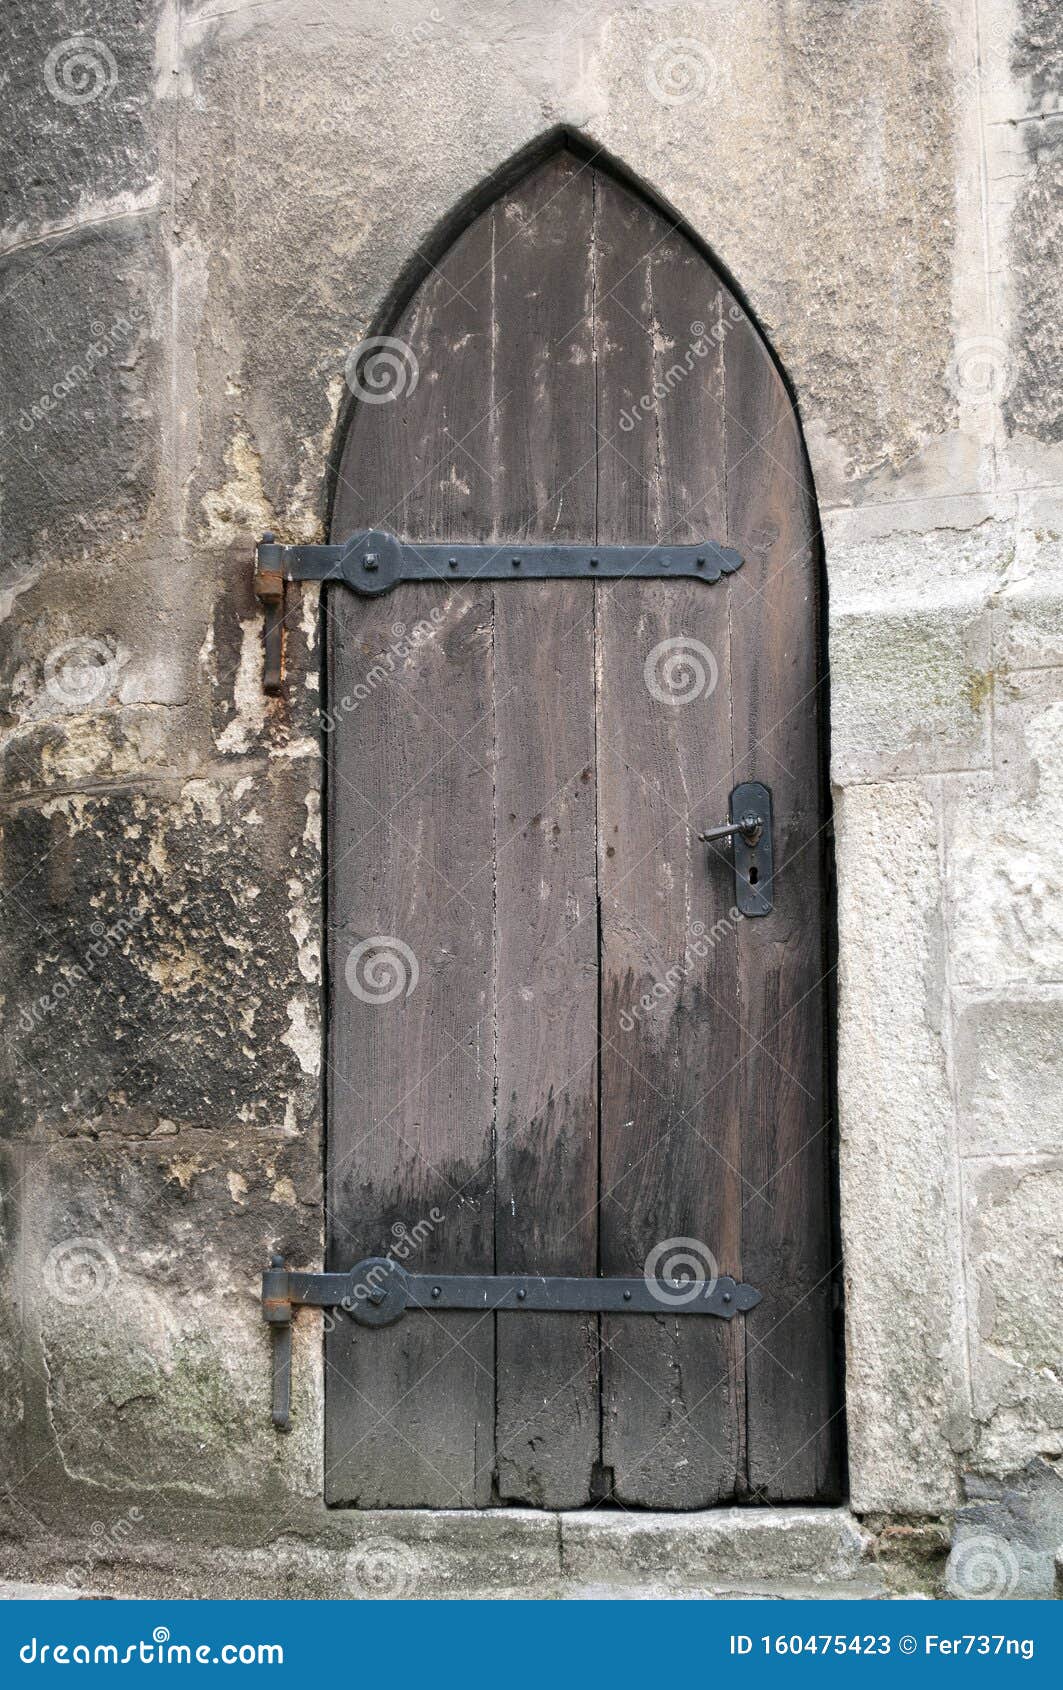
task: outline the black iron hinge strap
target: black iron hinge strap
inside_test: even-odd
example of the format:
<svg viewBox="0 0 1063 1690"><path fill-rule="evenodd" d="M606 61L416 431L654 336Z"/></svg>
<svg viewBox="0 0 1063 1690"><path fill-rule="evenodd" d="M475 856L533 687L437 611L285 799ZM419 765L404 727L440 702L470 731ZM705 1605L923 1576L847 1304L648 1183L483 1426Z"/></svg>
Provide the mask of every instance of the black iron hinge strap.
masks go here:
<svg viewBox="0 0 1063 1690"><path fill-rule="evenodd" d="M676 545L621 545L415 542L376 530L357 533L339 545L281 545L268 533L256 547L255 588L267 609L265 690L276 691L281 683L284 584L296 580L337 581L364 596L378 596L401 582L543 579L630 579L665 578L698 580L712 584L740 569L741 554L715 541Z"/></svg>
<svg viewBox="0 0 1063 1690"><path fill-rule="evenodd" d="M295 1307L340 1308L362 1326L390 1325L410 1310L561 1312L710 1316L729 1320L754 1308L763 1298L759 1291L728 1276L684 1281L647 1278L606 1278L517 1275L411 1274L391 1258L367 1258L346 1273L311 1273L288 1271L282 1257L274 1257L261 1283L263 1316L273 1329L273 1422L284 1430L290 1419L291 1325Z"/></svg>

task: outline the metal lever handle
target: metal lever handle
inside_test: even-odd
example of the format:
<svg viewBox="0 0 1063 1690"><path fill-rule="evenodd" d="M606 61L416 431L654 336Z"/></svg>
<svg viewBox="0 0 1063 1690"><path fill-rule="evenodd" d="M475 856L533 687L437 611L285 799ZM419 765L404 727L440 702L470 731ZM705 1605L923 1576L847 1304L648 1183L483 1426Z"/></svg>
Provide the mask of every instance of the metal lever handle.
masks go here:
<svg viewBox="0 0 1063 1690"><path fill-rule="evenodd" d="M709 842L739 833L747 845L754 845L759 838L764 826L764 818L752 812L746 812L738 819L700 833L698 837L701 842Z"/></svg>

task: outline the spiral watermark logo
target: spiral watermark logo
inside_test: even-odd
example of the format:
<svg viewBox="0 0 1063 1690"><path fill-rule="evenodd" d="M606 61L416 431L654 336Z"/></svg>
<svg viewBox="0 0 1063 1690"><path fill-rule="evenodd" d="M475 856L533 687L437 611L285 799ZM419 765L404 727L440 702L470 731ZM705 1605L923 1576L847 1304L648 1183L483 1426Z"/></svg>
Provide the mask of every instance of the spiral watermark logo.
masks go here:
<svg viewBox="0 0 1063 1690"><path fill-rule="evenodd" d="M345 1561L345 1582L351 1591L366 1597L395 1599L404 1596L412 1587L417 1569L415 1560L409 1549L394 1540L382 1539L377 1542L350 1551Z"/></svg>
<svg viewBox="0 0 1063 1690"><path fill-rule="evenodd" d="M164 1626L158 1626L153 1629L152 1635L153 1640L157 1644L162 1644L169 1641L171 1634L168 1628Z"/></svg>
<svg viewBox="0 0 1063 1690"><path fill-rule="evenodd" d="M1000 1538L989 1535L959 1540L951 1550L946 1573L946 1584L949 1595L957 1599L1002 1599L1008 1597L1018 1581L1019 1571L1018 1560L1010 1544Z"/></svg>
<svg viewBox="0 0 1063 1690"><path fill-rule="evenodd" d="M949 366L948 377L949 386L956 397L976 403L991 403L999 401L1004 395L1008 384L1009 366L1008 346L1000 337L984 336L967 339L958 343Z"/></svg>
<svg viewBox="0 0 1063 1690"><path fill-rule="evenodd" d="M419 962L409 946L394 937L381 935L366 939L353 948L347 959L344 972L347 985L352 994L362 1002L377 1005L389 1003L401 996L409 998L417 986L419 975Z"/></svg>
<svg viewBox="0 0 1063 1690"><path fill-rule="evenodd" d="M419 378L419 365L412 348L400 339L384 336L366 340L353 349L346 359L345 379L352 394L363 403L380 404L392 402L414 392Z"/></svg>
<svg viewBox="0 0 1063 1690"><path fill-rule="evenodd" d="M644 663L644 681L650 695L659 702L680 706L686 705L703 696L708 697L714 692L718 681L718 666L712 653L703 643L686 636L675 636L659 642L649 653Z"/></svg>
<svg viewBox="0 0 1063 1690"><path fill-rule="evenodd" d="M58 704L67 708L82 707L111 692L119 667L118 659L114 650L100 640L80 637L69 641L49 652L44 663L45 689Z"/></svg>
<svg viewBox="0 0 1063 1690"><path fill-rule="evenodd" d="M44 1283L49 1294L65 1306L85 1306L95 1301L109 1290L117 1275L117 1266L111 1250L100 1239L76 1237L61 1242L50 1251L43 1268Z"/></svg>
<svg viewBox="0 0 1063 1690"><path fill-rule="evenodd" d="M699 1240L687 1237L669 1238L653 1247L644 1263L644 1276L655 1298L665 1307L689 1303L703 1295L710 1297L719 1276L718 1264L707 1246Z"/></svg>
<svg viewBox="0 0 1063 1690"><path fill-rule="evenodd" d="M140 1508L131 1507L125 1514L109 1522L94 1520L89 1528L94 1544L86 1560L72 1564L66 1570L65 1579L68 1584L80 1588L90 1580L97 1561L111 1554L137 1532L141 1525L143 1517Z"/></svg>
<svg viewBox="0 0 1063 1690"><path fill-rule="evenodd" d="M52 96L64 104L83 105L108 96L117 84L118 72L114 55L106 43L89 36L81 35L64 39L50 50L44 63L44 80Z"/></svg>
<svg viewBox="0 0 1063 1690"><path fill-rule="evenodd" d="M716 60L704 43L690 37L672 37L656 46L649 55L646 70L646 86L652 97L663 105L678 107L715 90L720 84L720 73Z"/></svg>

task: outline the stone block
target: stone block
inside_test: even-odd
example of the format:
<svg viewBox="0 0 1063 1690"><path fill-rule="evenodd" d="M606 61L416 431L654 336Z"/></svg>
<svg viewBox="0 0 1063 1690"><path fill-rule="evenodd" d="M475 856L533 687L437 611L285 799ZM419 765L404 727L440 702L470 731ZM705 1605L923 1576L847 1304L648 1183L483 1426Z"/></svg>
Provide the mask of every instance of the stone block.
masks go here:
<svg viewBox="0 0 1063 1690"><path fill-rule="evenodd" d="M318 842L316 834L316 757L282 759L236 781L196 778L148 789L61 796L10 812L3 832L7 905L5 1130L38 1136L133 1134L240 1123L291 1134L314 1118L318 1101Z"/></svg>
<svg viewBox="0 0 1063 1690"><path fill-rule="evenodd" d="M990 765L990 722L994 683L990 605L1005 579L1015 550L1014 521L1002 519L985 496L958 501L926 498L898 508L872 506L826 513L824 520L830 615L832 774L836 783Z"/></svg>
<svg viewBox="0 0 1063 1690"><path fill-rule="evenodd" d="M985 767L989 762L989 708L993 687L990 617L972 607L914 607L903 609L836 613L832 618L830 636L832 747L832 777L837 784L896 775Z"/></svg>
<svg viewBox="0 0 1063 1690"><path fill-rule="evenodd" d="M71 1511L66 1527L90 1510L120 1513L119 1498L140 1503L139 1530L162 1499L190 1505L244 1498L252 1514L280 1491L320 1494L320 1314L296 1320L293 1432L281 1438L270 1421L270 1338L258 1302L261 1271L273 1248L310 1265L320 1258L320 1177L317 1145L311 1138L267 1140L234 1130L225 1134L186 1132L141 1143L16 1147L4 1155L4 1184L19 1215L24 1370L27 1378L26 1467L42 1467L28 1493Z"/></svg>
<svg viewBox="0 0 1063 1690"><path fill-rule="evenodd" d="M965 1171L967 1249L971 1307L971 1368L977 1439L973 1464L997 1474L1026 1463L1032 1453L1063 1455L1063 1381L1060 1376L1060 1357L1063 1353L1063 1247L1060 1236L1060 1217L1063 1212L1063 1157L1034 1157L968 1165Z"/></svg>
<svg viewBox="0 0 1063 1690"><path fill-rule="evenodd" d="M591 1584L647 1584L659 1589L781 1581L814 1584L840 1582L858 1575L864 1567L869 1541L846 1509L775 1508L764 1514L756 1510L728 1508L685 1516L652 1512L619 1516L592 1511L561 1515L562 1555L566 1576Z"/></svg>
<svg viewBox="0 0 1063 1690"><path fill-rule="evenodd" d="M967 1483L968 1502L957 1513L952 1547L946 1570L945 1594L957 1600L996 1600L1051 1599L1058 1596L1056 1560L1063 1533L1063 1480L1055 1466L1036 1458L1023 1469L996 1482L971 1477Z"/></svg>
<svg viewBox="0 0 1063 1690"><path fill-rule="evenodd" d="M969 1406L964 1373L965 1325L953 1116L942 1037L944 945L938 871L938 821L934 805L918 786L901 782L848 787L837 800L839 967L839 1108L842 1222L847 1328L847 1401L852 1497L857 1511L933 1512L949 1505L954 1495L954 1451L966 1443Z"/></svg>
<svg viewBox="0 0 1063 1690"><path fill-rule="evenodd" d="M103 206L112 211L142 203L157 183L159 110L156 104L156 35L164 0L94 0L90 8L63 5L39 6L32 0L13 0L6 15L5 92L8 137L0 183L5 212L2 244L91 216Z"/></svg>
<svg viewBox="0 0 1063 1690"><path fill-rule="evenodd" d="M969 1155L1016 1154L1063 1149L1063 996L1057 988L1017 987L1007 993L961 997L955 1011L954 1060L961 1151Z"/></svg>
<svg viewBox="0 0 1063 1690"><path fill-rule="evenodd" d="M949 783L946 806L946 877L954 979L964 987L988 989L1004 985L1060 982L1063 977L1063 837L1057 824L1063 798L1063 671L1048 669L1016 673L998 688L994 727L994 776Z"/></svg>
<svg viewBox="0 0 1063 1690"><path fill-rule="evenodd" d="M23 576L33 565L88 550L129 545L147 518L160 470L162 349L157 312L165 290L164 261L152 220L132 217L100 228L88 227L51 244L45 254L30 246L0 260L0 327L7 353L2 397L4 530L2 557L9 575Z"/></svg>
<svg viewBox="0 0 1063 1690"><path fill-rule="evenodd" d="M994 623L994 663L1003 672L1028 668L1063 667L1063 498L1049 490L1023 496L1016 528L1015 556L1004 583L995 600Z"/></svg>

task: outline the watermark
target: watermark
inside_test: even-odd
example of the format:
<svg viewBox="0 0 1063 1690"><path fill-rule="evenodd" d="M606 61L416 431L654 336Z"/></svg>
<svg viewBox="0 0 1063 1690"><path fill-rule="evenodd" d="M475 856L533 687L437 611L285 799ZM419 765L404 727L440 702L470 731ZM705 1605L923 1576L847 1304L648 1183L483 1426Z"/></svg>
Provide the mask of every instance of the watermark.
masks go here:
<svg viewBox="0 0 1063 1690"><path fill-rule="evenodd" d="M347 1588L355 1594L373 1598L402 1598L411 1589L418 1570L416 1560L407 1546L386 1538L350 1551L346 1557L344 1575Z"/></svg>
<svg viewBox="0 0 1063 1690"><path fill-rule="evenodd" d="M405 1221L394 1222L391 1228L392 1238L383 1258L368 1269L355 1285L352 1293L335 1306L349 1315L352 1311L352 1302L366 1302L375 1289L387 1290L388 1274L387 1262L403 1263L417 1252L445 1219L444 1212L433 1206L426 1219L420 1219L411 1229ZM330 1333L338 1325L333 1309L324 1311L323 1330Z"/></svg>
<svg viewBox="0 0 1063 1690"><path fill-rule="evenodd" d="M740 911L733 907L708 930L702 921L694 921L689 927L682 961L671 966L662 977L654 982L652 987L642 994L634 1006L622 1010L619 1017L619 1029L626 1034L632 1032L642 1017L651 1014L664 1002L674 996L695 971L696 964L705 958L719 941L733 933L741 919Z"/></svg>
<svg viewBox="0 0 1063 1690"><path fill-rule="evenodd" d="M109 925L95 920L89 928L93 937L85 952L84 960L69 967L49 990L21 1007L17 1024L24 1033L32 1032L55 1013L76 991L89 982L98 964L108 959L125 938L136 931L148 913L148 906L143 906L119 917Z"/></svg>
<svg viewBox="0 0 1063 1690"><path fill-rule="evenodd" d="M22 433L29 434L40 424L49 420L68 398L88 382L115 351L123 348L137 328L144 314L140 307L130 306L127 314L118 315L108 326L95 321L89 324L91 338L76 362L70 365L29 405L22 407L15 424Z"/></svg>
<svg viewBox="0 0 1063 1690"><path fill-rule="evenodd" d="M400 997L408 999L416 988L419 978L419 962L411 948L402 941L391 936L377 935L362 941L350 951L344 970L344 976L350 992L362 1002L377 1006L389 1003Z"/></svg>
<svg viewBox="0 0 1063 1690"><path fill-rule="evenodd" d="M319 722L323 733L333 733L341 718L357 710L379 687L393 678L399 665L435 635L446 620L446 610L434 605L427 618L421 619L410 628L402 622L393 623L391 630L393 638L386 651L377 654L363 680L328 709L319 713Z"/></svg>
<svg viewBox="0 0 1063 1690"><path fill-rule="evenodd" d="M44 687L49 696L64 709L79 709L111 693L120 668L118 656L113 647L98 639L79 636L50 651L44 660Z"/></svg>
<svg viewBox="0 0 1063 1690"><path fill-rule="evenodd" d="M674 636L659 642L647 655L644 665L644 679L647 690L656 701L677 707L687 705L701 697L710 697L718 684L718 666L713 654L703 643L688 636Z"/></svg>
<svg viewBox="0 0 1063 1690"><path fill-rule="evenodd" d="M404 341L395 337L381 336L368 339L350 351L345 364L345 378L350 391L361 403L382 404L393 402L415 391L419 377L419 365L412 348Z"/></svg>
<svg viewBox="0 0 1063 1690"><path fill-rule="evenodd" d="M19 1660L26 1665L71 1665L112 1666L133 1664L180 1665L284 1665L284 1647L278 1643L251 1643L195 1644L173 1643L168 1627L156 1626L150 1638L123 1645L108 1642L68 1643L55 1644L39 1641L35 1635L19 1649Z"/></svg>
<svg viewBox="0 0 1063 1690"><path fill-rule="evenodd" d="M109 1247L99 1239L87 1237L75 1237L62 1241L49 1252L43 1267L44 1284L50 1296L65 1306L84 1307L96 1301L109 1290L117 1277L117 1263Z"/></svg>
<svg viewBox="0 0 1063 1690"><path fill-rule="evenodd" d="M643 393L633 405L624 408L620 413L619 427L622 432L631 432L644 417L652 412L656 403L670 395L711 351L714 345L722 344L731 328L747 321L746 314L736 302L732 301L727 307L724 315L710 329L698 318L689 325L692 338L681 356L673 362L648 392Z"/></svg>
<svg viewBox="0 0 1063 1690"><path fill-rule="evenodd" d="M694 38L676 36L659 43L651 50L646 64L645 79L647 90L658 103L672 107L678 107L716 92L722 86L723 76L717 60L704 43Z"/></svg>
<svg viewBox="0 0 1063 1690"><path fill-rule="evenodd" d="M949 1594L956 1599L974 1600L1007 1598L1015 1587L1019 1574L1018 1560L1010 1544L1001 1538L988 1535L962 1539L955 1544L950 1554L946 1571L946 1587Z"/></svg>
<svg viewBox="0 0 1063 1690"><path fill-rule="evenodd" d="M665 1307L687 1304L704 1295L710 1297L719 1277L718 1265L711 1251L702 1241L687 1237L676 1237L662 1241L651 1249L644 1265L644 1276L654 1298Z"/></svg>
<svg viewBox="0 0 1063 1690"><path fill-rule="evenodd" d="M93 1520L90 1530L99 1547L99 1554L92 1553L85 1561L74 1563L66 1569L66 1583L79 1589L90 1579L98 1559L108 1559L112 1550L121 1546L132 1536L141 1523L143 1517L139 1508L131 1507L126 1514L109 1523Z"/></svg>
<svg viewBox="0 0 1063 1690"><path fill-rule="evenodd" d="M117 85L118 71L114 54L105 42L85 34L64 39L51 48L45 61L43 73L45 82L53 98L67 105L81 106L109 96Z"/></svg>
<svg viewBox="0 0 1063 1690"><path fill-rule="evenodd" d="M996 403L1005 395L1009 378L1009 350L1006 342L998 336L971 337L957 343L948 370L948 380L950 388L956 397L978 403Z"/></svg>

